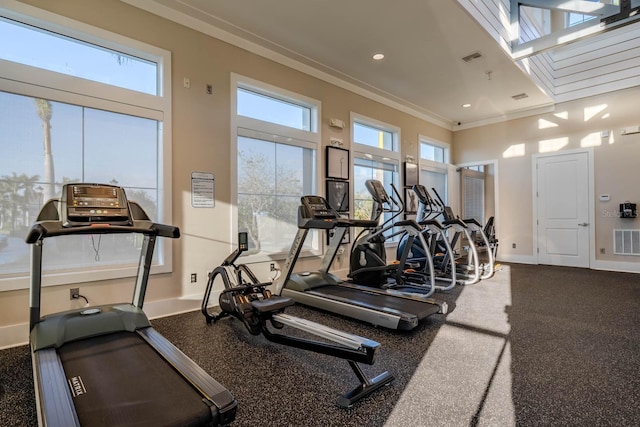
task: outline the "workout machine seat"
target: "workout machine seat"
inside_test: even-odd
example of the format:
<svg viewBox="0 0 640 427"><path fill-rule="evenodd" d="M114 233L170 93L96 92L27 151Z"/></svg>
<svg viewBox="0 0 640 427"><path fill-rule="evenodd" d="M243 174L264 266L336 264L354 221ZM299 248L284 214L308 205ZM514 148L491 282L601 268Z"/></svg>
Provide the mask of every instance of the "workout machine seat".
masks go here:
<svg viewBox="0 0 640 427"><path fill-rule="evenodd" d="M257 310L261 314L266 314L278 312L283 310L287 307L291 306L295 303L293 299L286 297L276 296L272 296L266 299L260 300L255 300L251 302L252 307Z"/></svg>

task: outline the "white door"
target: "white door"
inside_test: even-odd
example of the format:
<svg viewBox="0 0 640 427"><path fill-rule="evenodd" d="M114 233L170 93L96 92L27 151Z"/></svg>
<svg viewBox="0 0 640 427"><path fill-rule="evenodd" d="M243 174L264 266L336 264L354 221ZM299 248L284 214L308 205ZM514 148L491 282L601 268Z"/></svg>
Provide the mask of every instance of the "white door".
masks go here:
<svg viewBox="0 0 640 427"><path fill-rule="evenodd" d="M538 263L543 264L560 265L578 267L589 267L590 230L589 217L589 164L587 152L537 157L537 217Z"/></svg>

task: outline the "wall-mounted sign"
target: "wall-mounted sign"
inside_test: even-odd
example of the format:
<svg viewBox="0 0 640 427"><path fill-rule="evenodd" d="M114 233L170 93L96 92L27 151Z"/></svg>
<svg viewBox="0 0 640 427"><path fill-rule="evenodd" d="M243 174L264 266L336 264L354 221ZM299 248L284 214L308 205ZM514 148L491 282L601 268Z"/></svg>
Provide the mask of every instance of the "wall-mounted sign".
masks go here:
<svg viewBox="0 0 640 427"><path fill-rule="evenodd" d="M211 208L215 206L214 191L214 187L215 179L213 173L199 172L192 172L191 177L191 203L193 208Z"/></svg>

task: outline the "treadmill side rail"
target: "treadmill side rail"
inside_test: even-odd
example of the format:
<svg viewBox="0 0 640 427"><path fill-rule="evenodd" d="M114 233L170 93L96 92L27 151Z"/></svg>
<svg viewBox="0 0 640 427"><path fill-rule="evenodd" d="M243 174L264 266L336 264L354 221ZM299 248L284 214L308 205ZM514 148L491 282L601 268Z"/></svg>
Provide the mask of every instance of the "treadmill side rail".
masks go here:
<svg viewBox="0 0 640 427"><path fill-rule="evenodd" d="M152 327L148 327L137 331L139 335L161 355L190 383L212 404L212 415L214 422L218 425L225 425L234 420L237 406L237 402L228 390L213 378L198 365Z"/></svg>
<svg viewBox="0 0 640 427"><path fill-rule="evenodd" d="M33 371L36 387L36 400L38 424L43 427L67 427L80 426L62 364L55 349L51 348L32 352L32 359Z"/></svg>

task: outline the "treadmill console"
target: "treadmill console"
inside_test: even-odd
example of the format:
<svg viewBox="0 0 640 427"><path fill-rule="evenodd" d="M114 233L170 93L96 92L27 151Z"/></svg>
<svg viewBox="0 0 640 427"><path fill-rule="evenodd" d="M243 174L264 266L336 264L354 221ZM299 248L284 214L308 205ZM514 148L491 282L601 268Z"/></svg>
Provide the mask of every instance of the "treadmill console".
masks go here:
<svg viewBox="0 0 640 427"><path fill-rule="evenodd" d="M123 188L115 186L102 184L81 184L67 184L63 186L60 207L60 216L63 227L87 226L94 224L129 226L133 225L129 204Z"/></svg>
<svg viewBox="0 0 640 427"><path fill-rule="evenodd" d="M323 197L319 196L303 196L301 199L303 205L309 218L318 219L335 219L339 217L334 210Z"/></svg>

